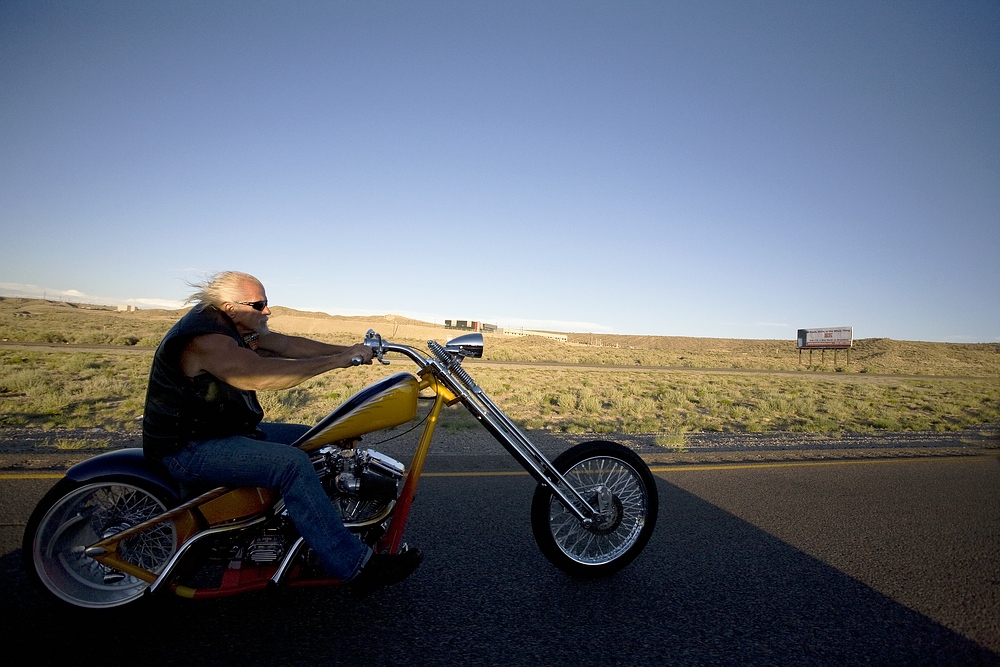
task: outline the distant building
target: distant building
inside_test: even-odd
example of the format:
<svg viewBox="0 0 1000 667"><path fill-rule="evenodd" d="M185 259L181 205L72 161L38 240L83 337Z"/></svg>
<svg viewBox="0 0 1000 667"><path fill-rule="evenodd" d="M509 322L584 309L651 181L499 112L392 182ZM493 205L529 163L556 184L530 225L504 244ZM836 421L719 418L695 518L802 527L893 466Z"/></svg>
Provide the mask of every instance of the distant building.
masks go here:
<svg viewBox="0 0 1000 667"><path fill-rule="evenodd" d="M505 329L507 328L498 330L502 335L523 337L524 336L533 336L546 338L563 342L568 342L568 336L564 334L560 334L520 329Z"/></svg>
<svg viewBox="0 0 1000 667"><path fill-rule="evenodd" d="M469 331L477 331L485 333L495 333L498 329L496 325L476 321L466 320L454 320L446 319L444 328L449 329Z"/></svg>
<svg viewBox="0 0 1000 667"><path fill-rule="evenodd" d="M500 328L496 325L470 320L453 320L449 319L445 321L445 328L448 329L466 331L476 331L486 333L495 333L510 336L535 336L542 337L563 342L568 342L568 336L564 334L559 334L521 329L510 329Z"/></svg>
<svg viewBox="0 0 1000 667"><path fill-rule="evenodd" d="M140 309L132 305L118 304L117 308L117 312L134 312Z"/></svg>

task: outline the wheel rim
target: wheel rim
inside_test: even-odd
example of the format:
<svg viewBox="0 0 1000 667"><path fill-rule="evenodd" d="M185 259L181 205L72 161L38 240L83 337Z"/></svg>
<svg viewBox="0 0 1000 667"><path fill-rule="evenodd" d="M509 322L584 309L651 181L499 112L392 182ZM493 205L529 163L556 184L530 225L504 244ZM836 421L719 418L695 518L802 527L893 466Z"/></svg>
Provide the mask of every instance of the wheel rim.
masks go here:
<svg viewBox="0 0 1000 667"><path fill-rule="evenodd" d="M577 463L564 474L565 479L594 507L602 490L609 490L612 498L605 513L597 517L590 528L586 527L555 498L549 502L549 525L556 545L568 558L585 565L599 565L611 562L620 557L637 541L644 525L648 506L646 490L637 471L619 459L608 457L593 457Z"/></svg>
<svg viewBox="0 0 1000 667"><path fill-rule="evenodd" d="M57 597L76 606L92 608L111 607L125 604L141 596L148 583L105 566L83 554L84 548L166 511L165 505L148 491L134 485L114 483L96 483L83 486L60 498L43 517L38 527L33 545L33 561L43 585ZM177 537L173 521L167 521L123 540L118 549L119 558L155 573L163 567L176 550Z"/></svg>

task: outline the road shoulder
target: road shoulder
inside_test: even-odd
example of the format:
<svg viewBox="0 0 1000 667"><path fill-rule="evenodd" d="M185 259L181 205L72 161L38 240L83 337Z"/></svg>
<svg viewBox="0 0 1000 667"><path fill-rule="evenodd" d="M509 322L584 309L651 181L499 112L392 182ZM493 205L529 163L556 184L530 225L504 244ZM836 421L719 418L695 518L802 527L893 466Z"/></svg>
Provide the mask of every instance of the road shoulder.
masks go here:
<svg viewBox="0 0 1000 667"><path fill-rule="evenodd" d="M655 434L567 434L548 431L528 431L527 435L548 457L553 458L575 444L591 440L610 440L622 443L637 453L649 464L666 465L736 463L783 461L875 459L1000 455L1000 429L993 427L948 433L867 433L863 434L727 433L687 434L680 445L657 446ZM108 451L142 445L138 431L107 431L103 429L52 429L0 428L0 471L64 471L76 463ZM442 429L437 432L428 457L428 470L479 469L488 464L502 470L519 468L498 442L482 428ZM416 431L391 439L392 432L369 435L363 445L408 462L420 433Z"/></svg>

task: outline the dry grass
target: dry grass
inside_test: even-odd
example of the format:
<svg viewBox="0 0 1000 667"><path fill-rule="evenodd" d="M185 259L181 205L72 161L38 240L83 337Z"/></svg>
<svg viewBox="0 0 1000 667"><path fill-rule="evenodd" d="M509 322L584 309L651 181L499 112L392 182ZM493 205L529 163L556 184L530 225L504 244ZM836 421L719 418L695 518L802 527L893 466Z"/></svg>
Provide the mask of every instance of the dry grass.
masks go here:
<svg viewBox="0 0 1000 667"><path fill-rule="evenodd" d="M564 370L486 368L476 369L477 380L512 417L529 428L546 428L569 432L658 433L665 441L686 432L721 431L861 432L879 430L949 431L1000 421L1000 383L989 378L968 380L857 377L828 380L806 376L767 374L739 375L641 371L610 373Z"/></svg>
<svg viewBox="0 0 1000 667"><path fill-rule="evenodd" d="M104 449L109 448L111 444L110 439L103 438L91 439L58 438L48 446L60 451L72 451L83 450Z"/></svg>
<svg viewBox="0 0 1000 667"><path fill-rule="evenodd" d="M114 308L30 299L0 298L0 340L11 341L64 343L98 345L156 346L169 328L181 315L180 311L157 310L118 313Z"/></svg>
<svg viewBox="0 0 1000 667"><path fill-rule="evenodd" d="M59 352L25 352L0 349L0 426L83 427L101 427L117 429L138 429L137 418L142 414L150 358L145 356Z"/></svg>
<svg viewBox="0 0 1000 667"><path fill-rule="evenodd" d="M953 430L1000 422L1000 384L994 379L971 379L811 376L772 374L709 374L696 372L620 371L494 367L481 365L470 370L479 383L515 421L527 428L577 432L657 433L668 444L689 432L720 431L863 432L877 430ZM135 430L142 412L149 356L62 352L27 352L0 350L0 426L83 427ZM313 424L362 387L390 373L413 368L405 361L396 361L391 365L332 371L286 391L259 393L269 419ZM448 428L473 427L477 423L454 412L449 411Z"/></svg>
<svg viewBox="0 0 1000 667"><path fill-rule="evenodd" d="M814 351L811 366L808 351L800 358L794 340L759 340L637 336L604 336L593 340L620 347L599 347L587 344L590 338L587 334L569 334L570 345L541 338L490 338L486 358L501 361L559 361L583 364L609 364L633 366L773 370L793 371L804 370L858 373L947 376L1000 377L1000 344L961 344L900 341L885 339L864 339L856 341L848 365L845 351L835 353Z"/></svg>
<svg viewBox="0 0 1000 667"><path fill-rule="evenodd" d="M497 361L557 362L617 366L607 371L559 366L546 368L470 365L471 373L510 416L522 426L570 432L607 432L654 433L663 446L683 447L685 433L709 431L863 432L877 430L953 430L1000 423L1000 344L968 345L905 342L876 339L857 341L850 366L839 373L738 373L742 369L783 371L801 370L794 342L656 337L602 337L606 347L585 344L586 335L572 335L580 341L566 344L539 338L486 337L486 359ZM93 427L133 431L139 428L152 347L180 315L177 311L114 312L108 309L89 310L78 305L0 298L0 339L147 346L148 354L128 355L74 351L22 351L0 348L0 426ZM269 419L314 423L362 387L387 374L414 368L407 361L397 360L391 365L333 371L287 391L259 394ZM424 333L443 340L456 332L395 318L340 318L279 310L272 323L314 329L312 337L346 345L360 340L355 330L371 326L399 334L393 341L420 347L426 342L412 337ZM447 410L445 426L454 429L479 426L459 408ZM732 374L698 372L698 368L734 369ZM652 366L676 368L668 372L649 370ZM828 370L832 370L832 354L827 354Z"/></svg>
<svg viewBox="0 0 1000 667"><path fill-rule="evenodd" d="M793 340L752 340L655 336L568 334L570 344L534 337L517 338L495 335L486 335L486 358L494 361L559 362L567 363L653 367L838 371L847 374L886 374L1000 378L1000 344L958 344L869 339L856 340L849 365L844 352L838 353L835 367L833 353L814 352L812 367L807 352L800 357ZM149 310L122 314L105 307L0 297L0 340L63 343L129 345L154 347L170 326L181 316L182 311ZM421 347L430 336L440 341L459 333L434 325L391 315L382 317L348 317L308 313L275 306L272 327L277 331L305 334L321 340L345 344L358 342L366 329L372 327L394 341Z"/></svg>

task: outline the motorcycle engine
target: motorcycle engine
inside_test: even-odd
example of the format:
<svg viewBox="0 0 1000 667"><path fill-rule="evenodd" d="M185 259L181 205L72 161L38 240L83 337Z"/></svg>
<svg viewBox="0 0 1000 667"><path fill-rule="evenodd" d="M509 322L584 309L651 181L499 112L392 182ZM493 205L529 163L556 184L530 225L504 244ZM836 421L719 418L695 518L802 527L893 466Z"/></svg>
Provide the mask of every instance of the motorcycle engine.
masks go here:
<svg viewBox="0 0 1000 667"><path fill-rule="evenodd" d="M398 484L404 473L405 468L403 464L388 456L374 450L362 449L337 449L327 447L318 451L322 458L313 461L328 493L340 508L345 524L360 525L381 520L398 496Z"/></svg>
<svg viewBox="0 0 1000 667"><path fill-rule="evenodd" d="M287 544L285 539L281 534L267 532L258 536L251 541L247 547L245 554L246 558L255 564L260 565L276 563L284 556Z"/></svg>

